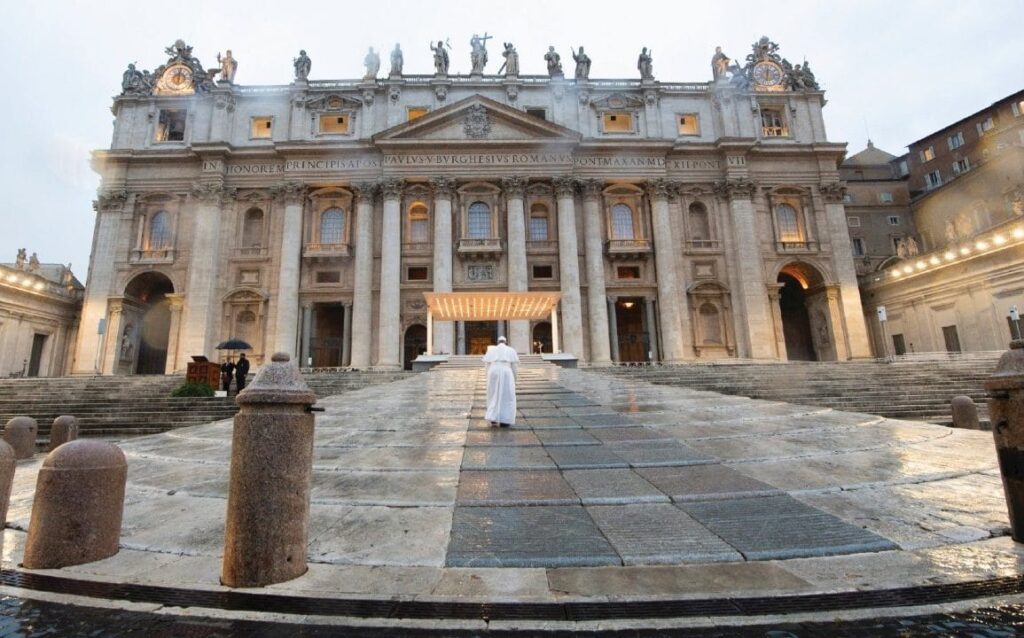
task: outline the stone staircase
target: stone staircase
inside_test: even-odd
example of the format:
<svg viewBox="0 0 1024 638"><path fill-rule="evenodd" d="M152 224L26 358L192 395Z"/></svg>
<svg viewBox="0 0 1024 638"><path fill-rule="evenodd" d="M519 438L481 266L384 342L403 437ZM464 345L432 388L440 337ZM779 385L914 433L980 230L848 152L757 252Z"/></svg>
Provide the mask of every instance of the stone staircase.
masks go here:
<svg viewBox="0 0 1024 638"><path fill-rule="evenodd" d="M594 372L655 383L750 397L873 414L894 418L924 420L939 423L950 423L950 400L957 395L968 395L977 403L982 420L986 415L984 381L990 376L998 360L999 353L989 353L983 356L931 360L924 358L887 363L882 361L762 363L742 362L631 367L589 368Z"/></svg>
<svg viewBox="0 0 1024 638"><path fill-rule="evenodd" d="M447 361L437 365L431 370L472 369L476 369L483 370L482 355L451 355ZM550 366L555 365L543 360L542 355L534 354L519 354L520 367L527 367Z"/></svg>
<svg viewBox="0 0 1024 638"><path fill-rule="evenodd" d="M55 416L70 414L79 418L82 436L119 436L149 434L233 417L237 410L234 397L190 398L174 398L169 395L184 380L179 376L148 376L39 378L0 380L0 426L16 415L29 415L38 421L40 440L48 440L50 427ZM367 386L391 382L405 377L413 373L334 370L304 373L305 378L318 397L341 394Z"/></svg>

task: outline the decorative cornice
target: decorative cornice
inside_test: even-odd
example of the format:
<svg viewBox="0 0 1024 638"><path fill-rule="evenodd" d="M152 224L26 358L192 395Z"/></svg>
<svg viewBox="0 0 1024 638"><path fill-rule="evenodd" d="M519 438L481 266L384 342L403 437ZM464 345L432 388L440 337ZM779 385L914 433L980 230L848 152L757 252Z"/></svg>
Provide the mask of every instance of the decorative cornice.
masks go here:
<svg viewBox="0 0 1024 638"><path fill-rule="evenodd" d="M307 192L307 187L304 183L297 181L288 181L277 185L271 188L271 194L275 199L279 198L284 200L286 204L301 203Z"/></svg>
<svg viewBox="0 0 1024 638"><path fill-rule="evenodd" d="M553 187L557 198L572 197L575 195L577 188L577 182L575 178L568 176L557 176L552 179Z"/></svg>
<svg viewBox="0 0 1024 638"><path fill-rule="evenodd" d="M93 203L94 210L100 211L103 210L111 210L120 209L126 202L128 195L127 190L112 190L99 193L96 200Z"/></svg>
<svg viewBox="0 0 1024 638"><path fill-rule="evenodd" d="M595 179L584 179L579 182L580 189L585 199L595 199L599 198L604 187L604 183L602 181Z"/></svg>
<svg viewBox="0 0 1024 638"><path fill-rule="evenodd" d="M716 182L712 188L717 195L731 199L742 198L751 199L756 192L758 187L756 182L745 178L739 178L737 179L727 180Z"/></svg>
<svg viewBox="0 0 1024 638"><path fill-rule="evenodd" d="M404 180L400 179L386 179L382 181L380 186L382 194L385 199L396 199L401 197L404 187Z"/></svg>
<svg viewBox="0 0 1024 638"><path fill-rule="evenodd" d="M222 184L214 183L207 183L197 182L192 185L191 192L192 197L204 203L218 203L225 194L225 190Z"/></svg>
<svg viewBox="0 0 1024 638"><path fill-rule="evenodd" d="M438 176L430 179L429 184L435 199L444 199L451 200L454 196L456 185L455 180L447 177Z"/></svg>
<svg viewBox="0 0 1024 638"><path fill-rule="evenodd" d="M834 204L842 203L847 191L847 182L837 181L838 182L824 183L819 186L819 189L826 202Z"/></svg>
<svg viewBox="0 0 1024 638"><path fill-rule="evenodd" d="M512 176L501 179L501 186L507 197L521 199L524 197L527 184L527 179L520 176Z"/></svg>
<svg viewBox="0 0 1024 638"><path fill-rule="evenodd" d="M675 183L662 178L658 178L647 182L645 189L648 196L651 200L660 199L668 199L674 195Z"/></svg>

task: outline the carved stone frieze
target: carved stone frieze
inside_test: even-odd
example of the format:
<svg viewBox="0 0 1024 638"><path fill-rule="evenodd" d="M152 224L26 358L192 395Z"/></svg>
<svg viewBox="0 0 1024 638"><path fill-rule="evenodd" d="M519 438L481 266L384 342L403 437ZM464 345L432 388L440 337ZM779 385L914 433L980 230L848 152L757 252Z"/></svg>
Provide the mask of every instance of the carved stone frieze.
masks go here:
<svg viewBox="0 0 1024 638"><path fill-rule="evenodd" d="M744 178L727 180L716 182L713 187L715 194L729 199L738 198L752 198L757 191L757 183L751 180Z"/></svg>
<svg viewBox="0 0 1024 638"><path fill-rule="evenodd" d="M128 194L126 190L112 190L101 192L97 197L93 205L96 211L104 210L119 209L125 204Z"/></svg>
<svg viewBox="0 0 1024 638"><path fill-rule="evenodd" d="M451 200L454 195L456 187L456 181L447 177L439 176L430 179L430 187L433 193L434 199L444 199Z"/></svg>
<svg viewBox="0 0 1024 638"><path fill-rule="evenodd" d="M434 89L435 94L436 98L440 101L445 101L447 97L448 93L448 87L444 85L437 85Z"/></svg>
<svg viewBox="0 0 1024 638"><path fill-rule="evenodd" d="M525 178L518 176L512 176L501 179L501 186L507 197L512 198L523 198L526 190L527 182Z"/></svg>
<svg viewBox="0 0 1024 638"><path fill-rule="evenodd" d="M297 203L302 201L307 192L307 187L304 183L296 181L288 181L277 185L271 188L271 196L283 199L285 203Z"/></svg>
<svg viewBox="0 0 1024 638"><path fill-rule="evenodd" d="M645 189L647 194L650 199L666 199L675 195L676 183L665 179L659 178L647 182Z"/></svg>
<svg viewBox="0 0 1024 638"><path fill-rule="evenodd" d="M371 202L379 188L379 184L374 181L366 181L362 182L358 182L351 185L350 189L353 193L356 200L359 201L367 201Z"/></svg>
<svg viewBox="0 0 1024 638"><path fill-rule="evenodd" d="M599 198L604 187L604 183L602 181L595 179L584 179L579 182L581 192L586 199L594 199Z"/></svg>
<svg viewBox="0 0 1024 638"><path fill-rule="evenodd" d="M385 199L395 199L400 197L404 188L404 180L400 179L384 179L380 185L381 193Z"/></svg>
<svg viewBox="0 0 1024 638"><path fill-rule="evenodd" d="M835 182L821 184L819 189L826 202L834 204L842 203L846 194L847 188L847 183L840 181Z"/></svg>
<svg viewBox="0 0 1024 638"><path fill-rule="evenodd" d="M516 102L518 95L518 84L506 84L506 91L507 99L511 102Z"/></svg>
<svg viewBox="0 0 1024 638"><path fill-rule="evenodd" d="M191 193L192 197L202 202L207 203L219 202L226 192L222 184L214 183L200 183L192 184Z"/></svg>
<svg viewBox="0 0 1024 638"><path fill-rule="evenodd" d="M489 136L491 129L491 123L485 106L477 104L470 107L467 111L464 121L464 131L467 137L474 139L481 139Z"/></svg>
<svg viewBox="0 0 1024 638"><path fill-rule="evenodd" d="M577 182L575 178L567 176L557 176L552 179L552 182L555 193L557 198L572 197L575 195L577 187Z"/></svg>

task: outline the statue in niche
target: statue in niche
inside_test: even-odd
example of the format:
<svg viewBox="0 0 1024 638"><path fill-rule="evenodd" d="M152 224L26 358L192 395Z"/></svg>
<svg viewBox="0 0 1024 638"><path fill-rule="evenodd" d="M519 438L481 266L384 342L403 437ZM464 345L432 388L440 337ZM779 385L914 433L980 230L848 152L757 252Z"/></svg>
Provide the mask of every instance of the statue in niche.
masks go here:
<svg viewBox="0 0 1024 638"><path fill-rule="evenodd" d="M1018 187L1007 194L1006 199L1012 213L1017 216L1024 215L1024 187Z"/></svg>
<svg viewBox="0 0 1024 638"><path fill-rule="evenodd" d="M389 77L399 77L402 75L404 63L404 58L400 46L397 42L390 55L390 59L391 67L389 73Z"/></svg>
<svg viewBox="0 0 1024 638"><path fill-rule="evenodd" d="M653 70L653 61L651 51L650 53L645 46L638 57L637 67L641 75L641 79L645 81L654 79Z"/></svg>
<svg viewBox="0 0 1024 638"><path fill-rule="evenodd" d="M432 42L429 48L433 51L435 71L437 75L444 76L448 74L450 60L446 47L451 48L446 43L439 40L435 48Z"/></svg>
<svg viewBox="0 0 1024 638"><path fill-rule="evenodd" d="M487 63L488 59L486 48L486 41L493 38L485 32L484 36L479 36L474 33L470 40L471 50L471 75L481 75Z"/></svg>
<svg viewBox="0 0 1024 638"><path fill-rule="evenodd" d="M40 263L36 253L34 251L29 259L28 266L28 272L33 273L37 272L40 268Z"/></svg>
<svg viewBox="0 0 1024 638"><path fill-rule="evenodd" d="M513 44L505 41L502 55L506 59L502 66L498 71L498 74L501 74L503 69L507 77L519 76L519 56Z"/></svg>
<svg viewBox="0 0 1024 638"><path fill-rule="evenodd" d="M548 73L550 78L560 77L564 76L559 54L555 50L553 46L549 46L547 53L544 56L547 66Z"/></svg>
<svg viewBox="0 0 1024 638"><path fill-rule="evenodd" d="M711 64L713 72L713 80L725 79L731 60L727 55L723 53L721 46L716 46L714 55L711 60Z"/></svg>
<svg viewBox="0 0 1024 638"><path fill-rule="evenodd" d="M955 220L957 235L962 238L969 238L974 232L974 226L970 218L965 215L960 215Z"/></svg>
<svg viewBox="0 0 1024 638"><path fill-rule="evenodd" d="M221 67L220 72L222 80L228 83L233 83L238 64L236 59L233 59L232 52L229 48L223 57L218 52L217 56L217 60Z"/></svg>
<svg viewBox="0 0 1024 638"><path fill-rule="evenodd" d="M907 255L911 257L918 255L920 251L920 248L916 240L912 236L906 238L905 242Z"/></svg>
<svg viewBox="0 0 1024 638"><path fill-rule="evenodd" d="M956 227L953 220L947 220L945 224L944 234L947 242L951 243L957 241L957 232Z"/></svg>
<svg viewBox="0 0 1024 638"><path fill-rule="evenodd" d="M132 324L129 323L125 328L123 332L120 344L120 359L123 361L131 361L134 353L134 346L131 335L132 331Z"/></svg>
<svg viewBox="0 0 1024 638"><path fill-rule="evenodd" d="M299 56L293 59L294 68L296 81L307 81L311 68L311 60L308 56L305 50L300 50Z"/></svg>
<svg viewBox="0 0 1024 638"><path fill-rule="evenodd" d="M575 71L575 80L588 80L591 66L591 60L584 50L584 46L580 46L578 54L571 46L572 57L576 64Z"/></svg>
<svg viewBox="0 0 1024 638"><path fill-rule="evenodd" d="M16 268L24 270L27 260L27 252L25 248L20 248L17 252L16 265L15 263Z"/></svg>
<svg viewBox="0 0 1024 638"><path fill-rule="evenodd" d="M366 70L363 79L366 80L374 80L378 74L381 62L379 54L374 51L373 47L369 47L368 52L364 58L364 63Z"/></svg>
<svg viewBox="0 0 1024 638"><path fill-rule="evenodd" d="M902 259L906 259L909 255L909 253L906 240L903 238L898 238L896 241L896 252L898 257Z"/></svg>

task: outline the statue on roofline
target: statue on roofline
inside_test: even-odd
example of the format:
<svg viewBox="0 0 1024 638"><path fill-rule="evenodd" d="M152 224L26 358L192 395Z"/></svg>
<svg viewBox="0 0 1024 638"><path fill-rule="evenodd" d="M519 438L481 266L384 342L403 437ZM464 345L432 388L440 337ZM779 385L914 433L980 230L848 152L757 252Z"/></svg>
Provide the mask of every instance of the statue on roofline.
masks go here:
<svg viewBox="0 0 1024 638"><path fill-rule="evenodd" d="M381 62L379 54L377 54L371 45L364 59L364 64L366 68L366 71L363 78L365 80L374 80L378 74Z"/></svg>
<svg viewBox="0 0 1024 638"><path fill-rule="evenodd" d="M471 75L481 75L487 63L488 59L486 48L486 41L493 38L486 33L483 36L473 35L470 41L471 47Z"/></svg>
<svg viewBox="0 0 1024 638"><path fill-rule="evenodd" d="M450 48L445 42L438 40L436 47L432 42L429 47L433 53L435 70L436 74L444 76L448 74L450 59L445 47Z"/></svg>
<svg viewBox="0 0 1024 638"><path fill-rule="evenodd" d="M505 42L502 55L506 59L502 66L498 70L498 74L501 74L503 69L507 77L519 76L519 56L512 42Z"/></svg>
<svg viewBox="0 0 1024 638"><path fill-rule="evenodd" d="M299 56L293 59L293 64L295 72L295 80L300 81L307 81L311 68L311 60L308 56L305 50L300 50Z"/></svg>
<svg viewBox="0 0 1024 638"><path fill-rule="evenodd" d="M575 80L588 80L591 66L591 59L584 51L584 47L581 46L578 53L571 47L572 56L576 64L575 71Z"/></svg>
<svg viewBox="0 0 1024 638"><path fill-rule="evenodd" d="M390 55L391 67L389 73L389 77L399 77L402 75L404 63L404 57L399 44L397 42Z"/></svg>
<svg viewBox="0 0 1024 638"><path fill-rule="evenodd" d="M564 76L560 59L560 55L555 51L554 46L549 46L548 52L544 56L547 66L548 73L550 78L560 77Z"/></svg>
<svg viewBox="0 0 1024 638"><path fill-rule="evenodd" d="M727 55L723 53L721 46L717 46L711 61L711 64L713 72L713 80L717 81L717 80L726 78L726 73L729 67L731 60Z"/></svg>
<svg viewBox="0 0 1024 638"><path fill-rule="evenodd" d="M24 269L27 261L27 252L25 248L19 248L17 252L17 256L15 264L16 268L20 269Z"/></svg>
<svg viewBox="0 0 1024 638"><path fill-rule="evenodd" d="M652 80L654 79L653 68L653 61L651 53L645 46L638 57L637 67L640 72L642 81Z"/></svg>
<svg viewBox="0 0 1024 638"><path fill-rule="evenodd" d="M227 49L225 55L222 57L218 52L217 57L217 62L221 65L220 72L222 80L230 84L233 83L238 64L236 59L233 58L231 49Z"/></svg>

